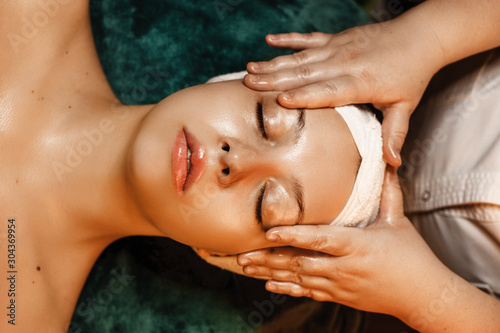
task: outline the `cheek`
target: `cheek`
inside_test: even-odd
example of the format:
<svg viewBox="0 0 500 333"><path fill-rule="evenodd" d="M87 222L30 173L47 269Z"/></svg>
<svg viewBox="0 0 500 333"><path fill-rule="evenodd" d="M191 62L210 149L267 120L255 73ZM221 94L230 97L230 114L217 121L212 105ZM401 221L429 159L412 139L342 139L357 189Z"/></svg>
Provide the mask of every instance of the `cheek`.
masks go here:
<svg viewBox="0 0 500 333"><path fill-rule="evenodd" d="M266 242L264 233L252 219L247 200L227 191L222 190L216 193L204 193L200 191L184 202L180 203L177 208L175 222L170 225L170 237L185 244L221 253L238 253L263 247Z"/></svg>

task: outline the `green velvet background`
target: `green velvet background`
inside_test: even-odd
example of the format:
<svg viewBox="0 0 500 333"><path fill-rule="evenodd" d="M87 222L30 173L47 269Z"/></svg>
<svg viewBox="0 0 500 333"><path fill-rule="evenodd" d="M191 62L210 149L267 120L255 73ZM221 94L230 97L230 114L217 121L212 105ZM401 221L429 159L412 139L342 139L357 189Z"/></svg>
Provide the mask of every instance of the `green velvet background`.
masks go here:
<svg viewBox="0 0 500 333"><path fill-rule="evenodd" d="M227 0L205 1L139 0L91 0L91 17L96 43L101 61L114 92L126 104L156 103L166 96L184 87L203 83L212 76L243 70L248 61L269 59L285 52L267 47L264 41L265 34L291 31L304 32L320 31L337 32L368 21L367 14L353 2L346 0L311 0L277 1ZM190 248L165 238L134 237L115 242L103 253L95 265L80 296L69 332L252 332L258 330L266 332L355 332L361 329L363 313L335 304L275 295L265 292L264 282L234 275L206 264L194 254Z"/></svg>

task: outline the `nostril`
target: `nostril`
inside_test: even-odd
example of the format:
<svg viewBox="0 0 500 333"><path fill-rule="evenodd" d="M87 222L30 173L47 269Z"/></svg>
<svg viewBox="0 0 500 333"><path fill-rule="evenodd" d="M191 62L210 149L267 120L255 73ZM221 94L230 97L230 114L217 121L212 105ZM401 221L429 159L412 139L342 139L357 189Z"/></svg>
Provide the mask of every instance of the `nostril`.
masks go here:
<svg viewBox="0 0 500 333"><path fill-rule="evenodd" d="M229 152L230 148L228 144L224 144L222 147L223 150L227 152Z"/></svg>
<svg viewBox="0 0 500 333"><path fill-rule="evenodd" d="M226 168L222 170L222 173L227 176L228 174L229 176L230 171L229 167L226 167Z"/></svg>

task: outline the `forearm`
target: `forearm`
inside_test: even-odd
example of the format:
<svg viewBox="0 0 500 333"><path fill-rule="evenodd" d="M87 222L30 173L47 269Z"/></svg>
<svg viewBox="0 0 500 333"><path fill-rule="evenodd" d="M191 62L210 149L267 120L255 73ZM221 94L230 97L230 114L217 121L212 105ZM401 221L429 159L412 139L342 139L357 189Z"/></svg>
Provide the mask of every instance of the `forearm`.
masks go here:
<svg viewBox="0 0 500 333"><path fill-rule="evenodd" d="M424 43L428 42L435 43L441 53L440 68L469 56L500 46L500 2L496 0L479 0L475 1L465 0L429 0L409 11L396 20L402 21L402 27L407 27L423 33L425 39Z"/></svg>
<svg viewBox="0 0 500 333"><path fill-rule="evenodd" d="M410 313L400 318L413 328L426 333L439 332L500 332L500 302L494 298L479 290L455 274L450 272L449 278L440 283L436 284L435 288L427 296L425 301L416 306Z"/></svg>

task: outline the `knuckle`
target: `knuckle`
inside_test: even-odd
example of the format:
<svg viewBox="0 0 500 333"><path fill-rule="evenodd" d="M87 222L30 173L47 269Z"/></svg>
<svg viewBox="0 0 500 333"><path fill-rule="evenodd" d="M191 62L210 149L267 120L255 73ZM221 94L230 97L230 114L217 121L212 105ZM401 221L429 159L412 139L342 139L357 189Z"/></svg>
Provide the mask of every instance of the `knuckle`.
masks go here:
<svg viewBox="0 0 500 333"><path fill-rule="evenodd" d="M271 70L271 71L276 69L277 67L277 63L279 62L279 58L275 58L265 63L265 67L267 70Z"/></svg>
<svg viewBox="0 0 500 333"><path fill-rule="evenodd" d="M308 66L301 66L296 69L296 75L297 79L302 80L306 80L310 75L310 70Z"/></svg>
<svg viewBox="0 0 500 333"><path fill-rule="evenodd" d="M266 275L270 277L275 280L281 280L281 276L280 275L277 271L273 270L270 270Z"/></svg>
<svg viewBox="0 0 500 333"><path fill-rule="evenodd" d="M393 144L402 145L406 137L407 132L398 128L391 128L387 133L383 133L385 137L388 137L390 143L392 142Z"/></svg>
<svg viewBox="0 0 500 333"><path fill-rule="evenodd" d="M267 266L271 267L273 263L273 256L270 254L264 254L264 255L252 258L252 264L253 266L260 265Z"/></svg>
<svg viewBox="0 0 500 333"><path fill-rule="evenodd" d="M302 34L302 38L303 38L307 40L313 39L315 37L314 34L315 33L304 33Z"/></svg>
<svg viewBox="0 0 500 333"><path fill-rule="evenodd" d="M338 91L338 86L334 83L330 81L324 81L320 83L319 82L320 90L324 91L325 94L330 95L336 95Z"/></svg>
<svg viewBox="0 0 500 333"><path fill-rule="evenodd" d="M335 277L336 280L341 281L344 285L353 286L357 285L359 281L359 277L357 273L350 267L342 267L346 265L336 265L333 270Z"/></svg>
<svg viewBox="0 0 500 333"><path fill-rule="evenodd" d="M368 93L374 90L377 86L377 80L368 69L364 68L362 68L361 70L360 68L358 75L354 78L358 79L354 82L353 83L354 87L352 88L364 88L363 94L364 93Z"/></svg>
<svg viewBox="0 0 500 333"><path fill-rule="evenodd" d="M295 256L291 258L290 265L290 269L294 271L297 271L301 269L302 267L302 262L301 258Z"/></svg>
<svg viewBox="0 0 500 333"><path fill-rule="evenodd" d="M314 298L315 294L312 290L307 288L308 289L303 289L303 293L302 291L303 296L310 298Z"/></svg>
<svg viewBox="0 0 500 333"><path fill-rule="evenodd" d="M343 53L342 51L344 61L352 61L358 58L360 54L360 50L357 48L351 47L347 47L347 46L343 49Z"/></svg>
<svg viewBox="0 0 500 333"><path fill-rule="evenodd" d="M404 141L405 138L407 133L406 132L406 131L399 130L395 130L393 133L395 137L401 140L402 141Z"/></svg>
<svg viewBox="0 0 500 333"><path fill-rule="evenodd" d="M294 58L297 65L301 65L305 63L308 59L308 54L304 51L300 51L302 52L297 52L292 54L293 58Z"/></svg>
<svg viewBox="0 0 500 333"><path fill-rule="evenodd" d="M300 274L296 273L292 273L291 279L290 280L295 283L297 284L301 284L303 281L303 280Z"/></svg>
<svg viewBox="0 0 500 333"><path fill-rule="evenodd" d="M339 279L347 283L350 282L351 282L354 280L354 276L349 272L341 268L337 268L336 270L336 274Z"/></svg>
<svg viewBox="0 0 500 333"><path fill-rule="evenodd" d="M325 250L328 246L328 237L325 235L317 235L313 240L311 245L312 245L313 248L319 251L321 251Z"/></svg>
<svg viewBox="0 0 500 333"><path fill-rule="evenodd" d="M336 279L342 279L342 278L344 274L343 269L337 265L333 267L332 272Z"/></svg>

